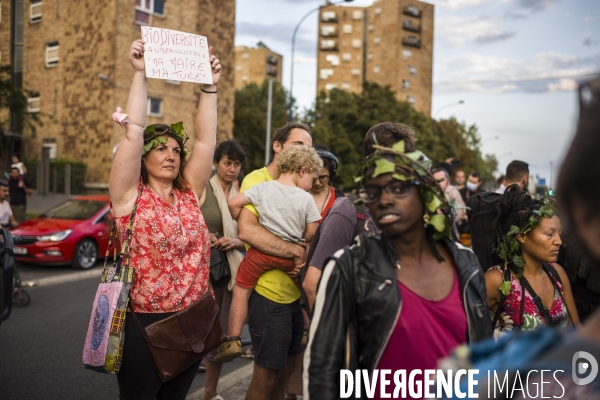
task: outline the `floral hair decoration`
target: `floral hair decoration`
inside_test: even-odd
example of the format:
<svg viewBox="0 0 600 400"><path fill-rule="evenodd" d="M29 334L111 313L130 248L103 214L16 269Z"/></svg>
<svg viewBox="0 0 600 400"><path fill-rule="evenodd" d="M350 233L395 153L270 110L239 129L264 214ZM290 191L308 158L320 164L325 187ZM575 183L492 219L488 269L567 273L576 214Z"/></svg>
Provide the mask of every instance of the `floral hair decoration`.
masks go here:
<svg viewBox="0 0 600 400"><path fill-rule="evenodd" d="M147 154L152 149L158 146L158 144L166 144L168 140L164 135L165 133L169 133L180 138L184 145L183 152L184 156L187 156L189 152L185 144L189 138L185 132L183 126L183 122L179 122L171 125L167 130L160 129L157 133L156 129L159 127L153 124L145 128L132 123L127 114L123 112L121 108L117 107L116 111L112 115L112 119L119 124L125 131L125 125L130 124L135 127L142 130L146 134L150 136L144 140L143 155Z"/></svg>
<svg viewBox="0 0 600 400"><path fill-rule="evenodd" d="M515 274L518 280L523 276L525 261L518 251L520 247L520 243L518 237L526 235L538 226L543 218L552 218L556 213L555 200L547 194L540 199L541 207L533 212L528 222L522 229L515 225L511 225L508 233L499 239L498 246L492 249L505 261L505 268L508 268L509 263L512 263L516 269ZM511 281L503 281L499 288L502 293L506 296L511 292Z"/></svg>
<svg viewBox="0 0 600 400"><path fill-rule="evenodd" d="M364 162L357 178L354 181L363 185L368 174L371 179L391 172L393 179L410 182L418 186L420 197L425 205L425 215L426 225L433 226L433 239L437 241L444 237L451 238L451 222L452 214L451 207L445 195L429 171L432 162L420 151L405 152L405 141L399 141L390 148L374 144L375 153ZM369 172L374 168L372 176Z"/></svg>

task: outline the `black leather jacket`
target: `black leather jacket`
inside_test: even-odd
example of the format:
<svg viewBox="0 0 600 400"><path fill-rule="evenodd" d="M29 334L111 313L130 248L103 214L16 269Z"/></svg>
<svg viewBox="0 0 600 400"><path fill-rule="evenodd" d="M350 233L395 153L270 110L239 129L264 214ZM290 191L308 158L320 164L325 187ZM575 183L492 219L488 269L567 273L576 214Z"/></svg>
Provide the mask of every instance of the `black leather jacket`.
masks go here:
<svg viewBox="0 0 600 400"><path fill-rule="evenodd" d="M304 383L304 399L319 400L338 399L340 394L340 369L367 369L371 373L378 363L399 317L402 306L402 299L396 281L396 264L398 257L389 239L361 236L355 245L337 252L324 269L317 296L315 310L310 330L310 337L304 360L305 375L308 371L308 378ZM449 240L445 240L457 271L466 314L468 321L468 341L472 343L491 337L493 331L488 309L486 292L483 274L476 257L471 250ZM356 320L350 323L351 315L355 315ZM348 289L354 285L354 292Z"/></svg>

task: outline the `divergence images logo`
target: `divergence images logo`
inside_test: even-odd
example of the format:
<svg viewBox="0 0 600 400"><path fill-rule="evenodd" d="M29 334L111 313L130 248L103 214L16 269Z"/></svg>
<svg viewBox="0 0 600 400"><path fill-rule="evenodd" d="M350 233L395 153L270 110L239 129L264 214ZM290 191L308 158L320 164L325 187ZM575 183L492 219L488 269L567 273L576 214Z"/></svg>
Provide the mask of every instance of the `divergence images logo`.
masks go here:
<svg viewBox="0 0 600 400"><path fill-rule="evenodd" d="M572 360L572 376L575 384L580 385L586 385L592 382L596 377L598 373L598 363L596 359L590 353L583 351L578 351L573 355ZM586 375L588 373L587 377L581 377Z"/></svg>

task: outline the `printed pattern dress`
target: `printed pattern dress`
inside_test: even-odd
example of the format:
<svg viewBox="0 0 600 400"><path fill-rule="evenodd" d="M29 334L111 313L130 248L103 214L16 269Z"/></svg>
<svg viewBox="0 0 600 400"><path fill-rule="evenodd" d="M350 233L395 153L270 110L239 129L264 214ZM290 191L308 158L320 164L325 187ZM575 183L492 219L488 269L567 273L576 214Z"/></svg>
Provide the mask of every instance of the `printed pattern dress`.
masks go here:
<svg viewBox="0 0 600 400"><path fill-rule="evenodd" d="M209 289L210 251L208 231L193 190L183 192L173 189L174 205L166 203L151 187L144 185L142 195L138 198L130 248L130 265L136 269L131 293L134 311L142 313L157 313L176 312L187 308L201 298ZM124 234L128 223L129 215L114 218L121 239Z"/></svg>
<svg viewBox="0 0 600 400"><path fill-rule="evenodd" d="M494 337L498 338L503 335L515 329L523 331L531 331L542 325L546 325L544 318L538 309L530 293L525 290L525 300L523 310L523 314L521 317L521 309L523 289L519 281L511 273L511 290L504 303L500 312L494 333ZM555 277L550 277L553 281L555 289L553 302L549 310L550 315L555 325L561 327L566 327L570 320L568 310L562 295L563 291L563 287ZM496 270L503 273L503 268L498 265L490 268L490 270Z"/></svg>

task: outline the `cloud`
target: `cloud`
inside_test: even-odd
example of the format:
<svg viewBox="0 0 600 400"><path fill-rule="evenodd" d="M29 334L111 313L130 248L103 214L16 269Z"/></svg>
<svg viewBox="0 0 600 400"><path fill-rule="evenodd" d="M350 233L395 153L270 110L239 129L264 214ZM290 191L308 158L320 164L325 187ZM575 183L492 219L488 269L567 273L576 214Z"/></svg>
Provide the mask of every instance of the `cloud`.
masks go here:
<svg viewBox="0 0 600 400"><path fill-rule="evenodd" d="M517 0L516 2L519 7L533 11L541 11L550 8L560 0Z"/></svg>
<svg viewBox="0 0 600 400"><path fill-rule="evenodd" d="M435 29L436 39L452 46L460 46L470 44L487 44L495 42L508 40L516 35L516 32L506 27L500 20L486 17L471 18L467 17L448 17L437 19Z"/></svg>
<svg viewBox="0 0 600 400"><path fill-rule="evenodd" d="M542 52L524 60L482 55L473 53L463 54L445 62L439 69L439 78L433 83L437 92L455 92L460 91L493 93L504 92L516 92L537 93L575 90L577 80L583 77L597 73L600 62L600 53L580 56L550 52Z"/></svg>
<svg viewBox="0 0 600 400"><path fill-rule="evenodd" d="M592 15L587 15L583 17L584 21L588 23L595 22L597 19L598 18L594 15L595 13Z"/></svg>
<svg viewBox="0 0 600 400"><path fill-rule="evenodd" d="M492 2L494 0L440 0L434 3L438 6L445 9L456 10L468 7L473 7Z"/></svg>
<svg viewBox="0 0 600 400"><path fill-rule="evenodd" d="M242 42L247 43L253 41L257 42L262 41L273 50L281 53L281 49L291 48L291 41L294 27L289 24L279 23L272 23L266 24L241 21L236 22L236 42ZM308 40L301 36L302 30L301 27L296 37L295 49L297 53L302 53L313 54L316 50L316 44L314 40ZM279 46L272 45L275 41Z"/></svg>
<svg viewBox="0 0 600 400"><path fill-rule="evenodd" d="M598 44L598 41L592 39L592 36L589 32L585 37L583 43L587 46L593 46Z"/></svg>

